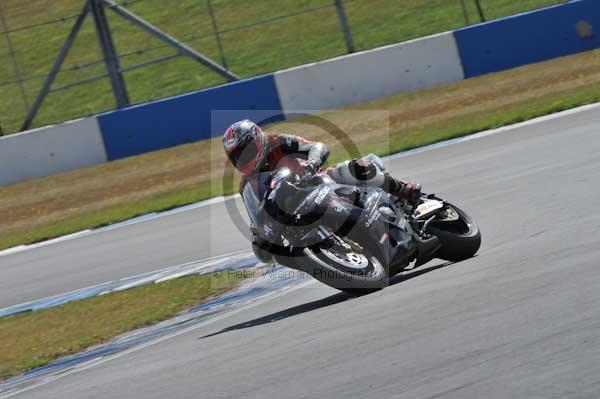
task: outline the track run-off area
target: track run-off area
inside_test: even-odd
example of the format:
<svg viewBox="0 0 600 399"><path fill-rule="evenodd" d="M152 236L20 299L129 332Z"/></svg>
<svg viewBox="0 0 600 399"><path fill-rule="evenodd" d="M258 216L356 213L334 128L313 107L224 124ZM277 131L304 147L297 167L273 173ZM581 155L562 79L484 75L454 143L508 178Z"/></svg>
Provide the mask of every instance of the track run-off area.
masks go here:
<svg viewBox="0 0 600 399"><path fill-rule="evenodd" d="M476 258L453 264L435 262L393 279L391 286L373 294L354 298L315 282L306 284L265 301L257 302L215 319L105 357L100 357L59 376L7 395L28 398L139 398L337 397L460 398L600 398L600 142L600 106L589 106L458 142L388 158L387 167L394 175L421 183L426 192L433 192L465 209L479 223L484 241ZM223 202L215 201L210 204L89 235L0 256L0 308L190 262L248 249L249 243L232 223Z"/></svg>

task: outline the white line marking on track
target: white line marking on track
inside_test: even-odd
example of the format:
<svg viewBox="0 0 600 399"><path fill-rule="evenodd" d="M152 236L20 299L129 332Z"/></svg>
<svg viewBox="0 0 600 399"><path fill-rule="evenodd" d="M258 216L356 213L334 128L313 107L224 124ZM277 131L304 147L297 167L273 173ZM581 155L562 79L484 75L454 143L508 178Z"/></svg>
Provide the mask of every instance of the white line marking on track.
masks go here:
<svg viewBox="0 0 600 399"><path fill-rule="evenodd" d="M174 278L197 273L203 269L208 270L210 267L229 260L234 257L246 254L251 254L250 249L230 252L223 254L161 268L157 270L127 277L78 289L68 292L9 306L5 308L0 308L0 317L2 317L27 310L50 308L66 302L62 302L61 298L67 298L72 297L67 302L78 300L85 298L104 295L113 292L120 291L145 284L162 282ZM94 295L92 291L105 285L107 290ZM186 266L198 265L199 266L191 269L186 269ZM131 281L130 283L119 286L119 282Z"/></svg>

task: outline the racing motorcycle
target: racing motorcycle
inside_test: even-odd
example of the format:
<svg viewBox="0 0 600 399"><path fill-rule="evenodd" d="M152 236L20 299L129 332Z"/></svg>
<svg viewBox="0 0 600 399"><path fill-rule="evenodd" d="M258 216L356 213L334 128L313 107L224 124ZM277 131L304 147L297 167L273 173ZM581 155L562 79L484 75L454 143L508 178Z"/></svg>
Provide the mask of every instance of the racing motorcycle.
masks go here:
<svg viewBox="0 0 600 399"><path fill-rule="evenodd" d="M451 261L460 261L474 256L480 247L481 239L479 228L470 216L458 207L432 194L423 194L416 206L400 200L378 187L337 184L325 173L319 173L307 182L300 182L290 169L283 169L258 174L244 186L242 196L254 230L263 244L261 248L269 252L277 263L309 274L321 282L338 289L353 293L368 292L386 287L390 277L406 269L414 261L415 268L435 258Z"/></svg>

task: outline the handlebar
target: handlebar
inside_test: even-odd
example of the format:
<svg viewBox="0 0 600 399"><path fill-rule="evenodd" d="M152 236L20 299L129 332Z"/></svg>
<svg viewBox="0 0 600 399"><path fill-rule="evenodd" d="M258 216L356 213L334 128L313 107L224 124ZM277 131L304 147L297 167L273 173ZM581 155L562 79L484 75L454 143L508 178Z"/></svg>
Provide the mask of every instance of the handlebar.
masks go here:
<svg viewBox="0 0 600 399"><path fill-rule="evenodd" d="M285 181L289 184L295 187L299 187L306 183L302 181L299 175L291 172L288 168L281 168L275 173L273 175L271 182L271 188L275 188L279 184Z"/></svg>

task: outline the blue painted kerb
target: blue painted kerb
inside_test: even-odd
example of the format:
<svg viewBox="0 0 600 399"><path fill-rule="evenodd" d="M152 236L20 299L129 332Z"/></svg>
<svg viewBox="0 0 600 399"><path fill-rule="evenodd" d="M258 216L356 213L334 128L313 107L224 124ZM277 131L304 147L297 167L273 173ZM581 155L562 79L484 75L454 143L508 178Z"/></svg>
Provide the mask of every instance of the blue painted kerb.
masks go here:
<svg viewBox="0 0 600 399"><path fill-rule="evenodd" d="M108 160L112 160L206 139L222 133L231 122L242 119L264 120L265 110L269 110L269 116L275 114L271 121L282 120L280 102L273 75L269 74L220 86L105 113L98 116L99 123L107 153ZM212 110L233 110L226 113L218 113L222 117L210 119Z"/></svg>
<svg viewBox="0 0 600 399"><path fill-rule="evenodd" d="M554 6L460 29L454 32L466 78L503 70L589 50L600 47L600 0L575 0L569 3Z"/></svg>

